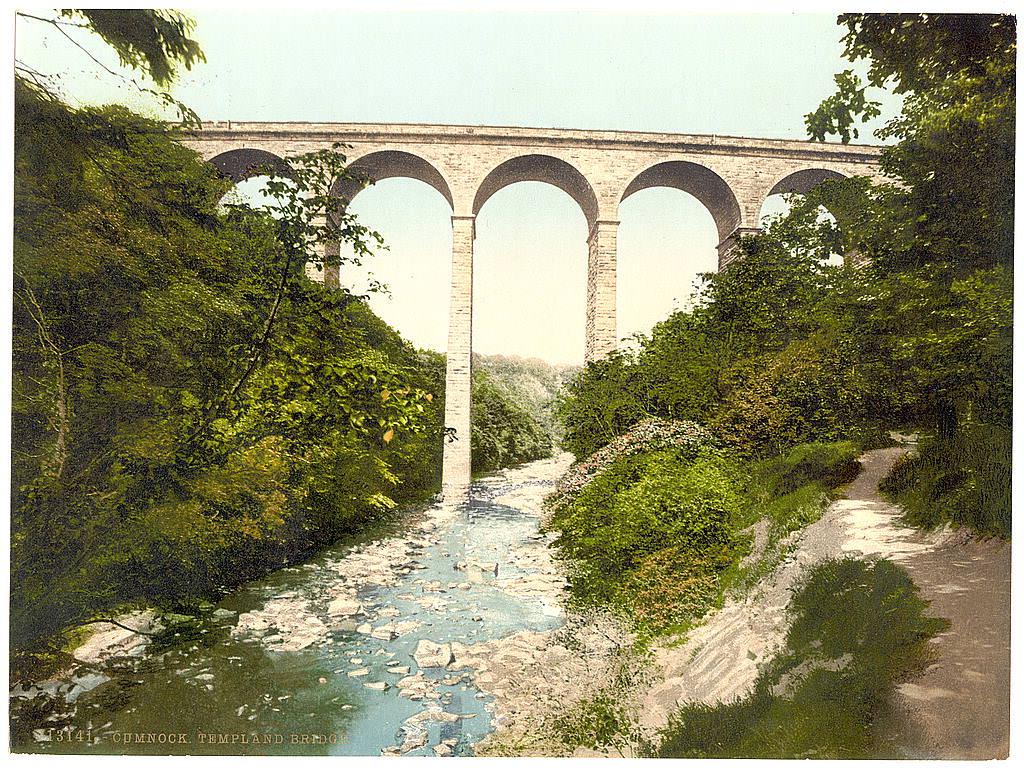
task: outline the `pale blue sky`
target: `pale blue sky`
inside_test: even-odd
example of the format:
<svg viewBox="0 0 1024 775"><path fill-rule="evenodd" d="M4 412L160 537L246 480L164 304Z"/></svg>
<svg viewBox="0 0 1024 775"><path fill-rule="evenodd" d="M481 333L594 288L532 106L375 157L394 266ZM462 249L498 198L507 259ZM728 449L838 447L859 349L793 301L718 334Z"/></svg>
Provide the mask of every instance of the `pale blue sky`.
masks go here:
<svg viewBox="0 0 1024 775"><path fill-rule="evenodd" d="M591 13L459 13L206 10L191 11L208 62L182 75L173 93L207 120L284 120L448 123L661 131L804 139L803 116L832 92L834 73L852 66L841 59L840 29L831 15L751 14L722 15ZM533 355L557 362L582 361L586 247L584 218L567 194L544 184L520 183L503 190L489 201L479 216L475 254L474 349L480 352ZM376 275L391 287L392 296L375 299L372 306L414 343L443 351L446 339L450 210L439 194L418 181L388 180L356 197L352 208L392 246L374 261ZM647 329L688 298L696 272L714 269L716 234L709 213L687 193L652 188L627 199L620 210L619 335ZM151 111L137 93L118 87L66 41L37 23L19 23L18 56L44 72L65 72L65 91L84 102L118 101ZM94 44L89 49L116 68L116 57ZM889 98L886 117L898 104Z"/></svg>

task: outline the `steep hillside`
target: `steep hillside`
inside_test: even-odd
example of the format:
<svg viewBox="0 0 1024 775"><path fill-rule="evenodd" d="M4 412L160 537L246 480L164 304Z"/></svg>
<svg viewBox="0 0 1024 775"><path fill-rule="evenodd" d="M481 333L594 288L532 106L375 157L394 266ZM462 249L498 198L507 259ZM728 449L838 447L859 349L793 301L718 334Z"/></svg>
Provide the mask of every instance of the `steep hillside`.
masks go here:
<svg viewBox="0 0 1024 775"><path fill-rule="evenodd" d="M500 355L482 355L474 352L473 359L474 368L484 372L507 392L533 417L556 445L560 443L564 429L554 416L553 401L561 385L577 373L580 367L572 365L552 365L540 359Z"/></svg>

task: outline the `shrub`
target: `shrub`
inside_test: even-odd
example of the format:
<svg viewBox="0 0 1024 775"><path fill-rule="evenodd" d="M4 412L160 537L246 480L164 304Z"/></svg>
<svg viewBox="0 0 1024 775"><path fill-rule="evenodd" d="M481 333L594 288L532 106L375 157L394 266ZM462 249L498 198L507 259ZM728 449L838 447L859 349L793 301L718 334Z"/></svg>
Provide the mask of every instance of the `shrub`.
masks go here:
<svg viewBox="0 0 1024 775"><path fill-rule="evenodd" d="M860 451L854 442L843 441L831 443L805 443L793 447L780 456L763 461L755 465L756 472L768 489L771 497L781 497L812 483L820 484L827 488L835 488L853 479L862 467L857 461Z"/></svg>
<svg viewBox="0 0 1024 775"><path fill-rule="evenodd" d="M733 528L740 501L736 488L736 476L729 461L717 455L702 455L693 460L685 450L670 449L620 457L582 489L578 496L557 509L551 525L562 533L555 543L562 558L569 562L574 597L578 601L609 604L629 611L639 625L659 632L676 617L697 618L713 605L718 577L740 555L744 543Z"/></svg>
<svg viewBox="0 0 1024 775"><path fill-rule="evenodd" d="M732 381L739 383L722 404L709 426L725 445L744 455L753 457L779 454L792 445L810 441L833 441L852 436L863 421L867 386L851 367L843 352L849 347L822 337L812 337L792 344L776 354L738 365Z"/></svg>
<svg viewBox="0 0 1024 775"><path fill-rule="evenodd" d="M637 424L571 468L560 480L549 505L552 509L566 499L574 497L599 474L621 457L664 449L673 448L692 459L703 453L712 451L718 448L717 440L701 426L696 423L686 421L676 422L657 420L648 420Z"/></svg>

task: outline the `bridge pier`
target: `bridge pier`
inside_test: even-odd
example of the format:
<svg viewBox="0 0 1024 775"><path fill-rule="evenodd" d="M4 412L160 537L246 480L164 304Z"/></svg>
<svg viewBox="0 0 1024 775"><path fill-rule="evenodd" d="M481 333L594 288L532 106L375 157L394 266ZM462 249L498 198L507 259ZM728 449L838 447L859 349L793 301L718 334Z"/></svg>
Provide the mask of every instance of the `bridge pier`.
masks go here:
<svg viewBox="0 0 1024 775"><path fill-rule="evenodd" d="M452 215L453 236L448 347L446 361L445 427L455 428L456 437L454 441L446 441L443 448L442 475L442 491L444 502L450 505L460 505L468 500L471 477L471 438L472 328L473 262L473 243L475 235L475 215Z"/></svg>
<svg viewBox="0 0 1024 775"><path fill-rule="evenodd" d="M585 361L589 362L603 357L617 347L616 287L617 241L618 220L596 220L588 237L588 264L585 342Z"/></svg>

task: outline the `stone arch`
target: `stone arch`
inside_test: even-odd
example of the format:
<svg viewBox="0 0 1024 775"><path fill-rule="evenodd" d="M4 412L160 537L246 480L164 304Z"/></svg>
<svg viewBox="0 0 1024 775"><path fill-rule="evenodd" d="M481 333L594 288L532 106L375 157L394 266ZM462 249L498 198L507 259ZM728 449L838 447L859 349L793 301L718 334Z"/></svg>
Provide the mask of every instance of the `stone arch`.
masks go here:
<svg viewBox="0 0 1024 775"><path fill-rule="evenodd" d="M221 153L209 159L208 163L212 164L222 176L237 184L249 178L265 174L268 169L290 178L294 178L294 171L281 157L271 152L255 148L242 148Z"/></svg>
<svg viewBox="0 0 1024 775"><path fill-rule="evenodd" d="M846 176L833 170L822 168L806 168L789 173L783 177L768 191L760 202L756 216L759 219L768 198L775 195L784 194L808 194L820 183L830 180L843 180ZM826 207L840 225L843 219L842 213L836 212Z"/></svg>
<svg viewBox="0 0 1024 775"><path fill-rule="evenodd" d="M789 173L780 179L767 193L761 203L757 214L759 219L768 198L774 195L783 194L808 194L817 186L824 181L845 179L847 175L825 168L806 168ZM821 207L833 217L840 232L843 245L839 252L854 266L863 265L864 260L857 248L847 244L847 238L843 227L844 221L848 215L833 208L827 207Z"/></svg>
<svg viewBox="0 0 1024 775"><path fill-rule="evenodd" d="M822 168L808 168L787 174L770 189L765 198L777 194L792 193L807 194L823 181L844 179L846 176L835 171Z"/></svg>
<svg viewBox="0 0 1024 775"><path fill-rule="evenodd" d="M592 229L598 218L599 209L596 195L589 181L576 167L559 158L542 154L527 154L509 159L492 169L479 184L473 203L473 214L478 215L485 202L502 188L517 182L541 182L550 184L564 191L580 206L587 221L588 229Z"/></svg>
<svg viewBox="0 0 1024 775"><path fill-rule="evenodd" d="M738 200L728 183L712 170L702 165L687 161L677 160L658 163L637 174L627 186L619 199L619 203L638 191L653 187L666 187L675 188L692 195L708 209L717 227L719 239L723 241L741 224L741 212Z"/></svg>
<svg viewBox="0 0 1024 775"><path fill-rule="evenodd" d="M429 185L441 194L454 210L454 200L449 186L444 177L436 167L421 157L405 151L392 150L370 152L350 163L348 167L349 171L365 176L374 182L390 178L403 177L421 181ZM342 207L346 206L365 187L359 180L339 179L332 185L331 194L342 199Z"/></svg>

